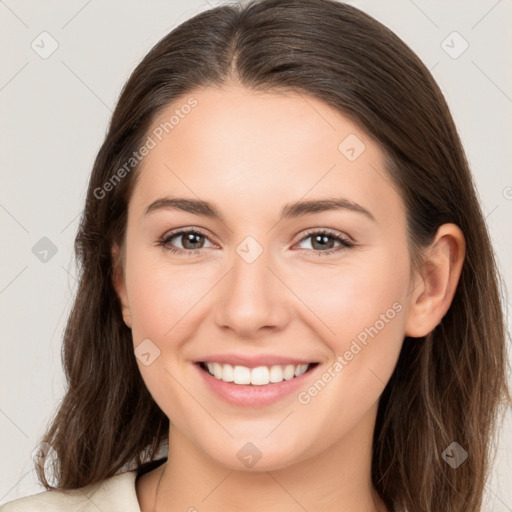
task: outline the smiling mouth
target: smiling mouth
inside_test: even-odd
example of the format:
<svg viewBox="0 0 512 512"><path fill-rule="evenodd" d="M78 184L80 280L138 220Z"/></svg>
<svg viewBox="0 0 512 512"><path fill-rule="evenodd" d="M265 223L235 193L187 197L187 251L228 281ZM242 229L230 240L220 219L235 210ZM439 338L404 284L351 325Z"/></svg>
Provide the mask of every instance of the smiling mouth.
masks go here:
<svg viewBox="0 0 512 512"><path fill-rule="evenodd" d="M226 364L222 364L214 362L198 362L200 368L218 380L238 385L247 386L261 386L271 384L277 384L283 381L297 378L315 368L319 363L313 363L297 365L284 365L262 366L251 368L243 366Z"/></svg>

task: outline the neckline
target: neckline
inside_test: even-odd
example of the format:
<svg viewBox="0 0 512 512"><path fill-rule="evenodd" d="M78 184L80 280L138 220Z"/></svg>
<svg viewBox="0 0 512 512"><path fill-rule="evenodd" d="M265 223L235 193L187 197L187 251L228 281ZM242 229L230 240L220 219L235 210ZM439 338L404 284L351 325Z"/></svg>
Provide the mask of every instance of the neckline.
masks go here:
<svg viewBox="0 0 512 512"><path fill-rule="evenodd" d="M136 469L136 480L137 480L142 476L147 473L157 468L163 464L167 461L167 457L163 457L165 458L150 461L148 462L143 464Z"/></svg>

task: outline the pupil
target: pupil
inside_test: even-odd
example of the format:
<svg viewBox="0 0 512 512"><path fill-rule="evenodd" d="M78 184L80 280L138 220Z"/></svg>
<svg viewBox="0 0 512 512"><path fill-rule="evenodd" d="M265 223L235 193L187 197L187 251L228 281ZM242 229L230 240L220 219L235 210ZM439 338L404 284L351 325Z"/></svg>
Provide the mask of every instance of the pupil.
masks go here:
<svg viewBox="0 0 512 512"><path fill-rule="evenodd" d="M320 244L320 248L324 248L324 249L329 245L328 249L329 248L331 248L332 243L330 244L327 243L327 240L331 237L328 235L318 235L314 237L313 247L314 245L315 247L315 243L319 243Z"/></svg>
<svg viewBox="0 0 512 512"><path fill-rule="evenodd" d="M202 235L193 233L187 233L189 234L185 235L185 242L184 247L186 247L187 249L187 244L192 244L192 245L200 243L196 240L194 243L194 238L202 238ZM192 249L196 249L198 247L188 247L188 248Z"/></svg>

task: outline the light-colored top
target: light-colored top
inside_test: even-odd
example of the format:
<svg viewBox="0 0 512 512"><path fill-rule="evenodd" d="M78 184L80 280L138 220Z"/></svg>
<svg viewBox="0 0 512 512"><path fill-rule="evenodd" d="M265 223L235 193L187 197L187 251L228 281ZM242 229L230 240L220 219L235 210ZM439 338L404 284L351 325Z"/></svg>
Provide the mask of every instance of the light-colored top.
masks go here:
<svg viewBox="0 0 512 512"><path fill-rule="evenodd" d="M0 512L99 512L141 512L138 501L135 486L137 474L137 469L115 475L98 483L74 490L50 490L16 499L0 506Z"/></svg>

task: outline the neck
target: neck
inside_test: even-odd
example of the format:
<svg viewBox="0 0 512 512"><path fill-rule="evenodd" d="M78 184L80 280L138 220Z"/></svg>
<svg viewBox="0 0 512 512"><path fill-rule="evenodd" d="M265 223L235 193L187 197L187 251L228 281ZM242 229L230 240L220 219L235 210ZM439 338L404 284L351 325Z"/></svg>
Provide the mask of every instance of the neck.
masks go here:
<svg viewBox="0 0 512 512"><path fill-rule="evenodd" d="M301 508L310 512L320 511L325 512L386 512L386 508L378 496L371 482L371 450L376 407L369 412L367 418L330 447L315 456L272 471L263 471L231 469L220 464L191 442L177 427L171 426L169 433L169 458L162 468L159 484L155 490L155 512L168 512L206 510L210 512L233 512L241 510L252 512L263 510L285 512L295 512Z"/></svg>

